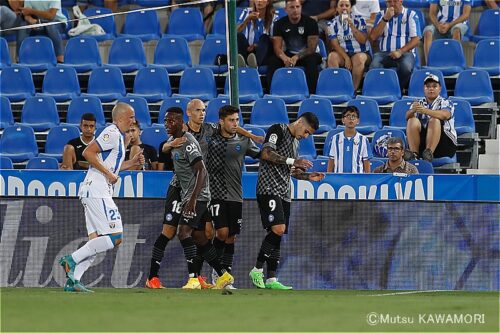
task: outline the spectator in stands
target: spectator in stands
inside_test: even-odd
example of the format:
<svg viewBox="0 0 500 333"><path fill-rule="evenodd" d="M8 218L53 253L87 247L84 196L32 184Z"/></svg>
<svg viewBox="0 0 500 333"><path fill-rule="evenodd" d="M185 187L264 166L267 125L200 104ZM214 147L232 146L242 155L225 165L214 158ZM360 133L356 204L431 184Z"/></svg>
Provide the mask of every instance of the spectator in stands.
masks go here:
<svg viewBox="0 0 500 333"><path fill-rule="evenodd" d="M394 172L410 174L418 174L418 170L413 164L406 162L403 158L405 150L404 144L402 139L398 137L391 137L386 141L387 147L387 153L388 161L384 164L374 169L373 173L394 173Z"/></svg>
<svg viewBox="0 0 500 333"><path fill-rule="evenodd" d="M359 123L359 111L357 107L353 106L349 106L342 112L342 122L345 127L344 131L337 134L332 137L331 146L329 154L329 159L327 168L327 172L342 173L370 173L370 162L371 154L370 145L367 137L356 131L356 127Z"/></svg>
<svg viewBox="0 0 500 333"><path fill-rule="evenodd" d="M455 155L457 146L457 135L454 125L454 107L452 102L440 96L441 88L439 79L435 74L430 74L424 78L424 98L413 103L410 109L406 112L407 125L406 129L409 147L409 151L405 153L405 160L417 159L419 155L425 160L432 162L434 157L452 157Z"/></svg>
<svg viewBox="0 0 500 333"><path fill-rule="evenodd" d="M415 64L415 57L414 52L420 41L421 35L418 17L415 11L403 7L403 0L386 0L387 8L383 15L380 13L377 17L374 28L370 31L370 40L374 42L380 38L379 46L380 52L375 53L370 69L377 68L392 68L396 66L401 90L407 87L410 79L411 73Z"/></svg>
<svg viewBox="0 0 500 333"><path fill-rule="evenodd" d="M337 13L337 0L301 0L302 8L302 14L310 17L315 20L318 24L319 34L323 36L327 34L328 28L328 21L333 19Z"/></svg>
<svg viewBox="0 0 500 333"><path fill-rule="evenodd" d="M20 26L25 23L22 18L20 9L24 6L24 1L20 0L0 0L0 29L8 29ZM14 33L12 32L7 34Z"/></svg>
<svg viewBox="0 0 500 333"><path fill-rule="evenodd" d="M267 60L272 54L272 47L270 39L270 34L273 25L278 17L276 14L271 0L253 0L253 6L243 10L239 19L240 23L237 28L238 34L238 65L243 68L247 64L251 67L257 68L259 66L267 64Z"/></svg>
<svg viewBox="0 0 500 333"><path fill-rule="evenodd" d="M88 170L89 164L83 156L83 152L90 142L94 140L94 138L96 127L96 119L93 113L86 113L82 115L80 125L81 135L78 137L71 140L64 146L63 155L63 160L61 165L61 169L66 170Z"/></svg>
<svg viewBox="0 0 500 333"><path fill-rule="evenodd" d="M428 55L433 39L450 38L460 41L467 31L468 29L468 20L471 12L472 0L467 0L447 1L441 2L437 0L431 0L429 11L429 19L432 24L426 26L423 33L424 35L424 50L425 60L427 64Z"/></svg>
<svg viewBox="0 0 500 333"><path fill-rule="evenodd" d="M140 137L141 131L139 121L135 120L130 127L129 131L130 141L129 145L126 149L125 160L128 160L132 158L136 155L142 153L145 159L145 164L142 166L135 166L129 170L158 170L158 157L157 152L155 148L142 142Z"/></svg>
<svg viewBox="0 0 500 333"><path fill-rule="evenodd" d="M214 13L215 9L215 5L217 5L216 1L212 1L214 2L210 2L202 3L198 5L203 14L203 18L205 29L208 32L211 26ZM197 0L172 0L171 5L189 4L189 2L195 1ZM173 7L172 10L179 8L177 7Z"/></svg>
<svg viewBox="0 0 500 333"><path fill-rule="evenodd" d="M300 0L286 0L286 5L285 9L288 15L275 22L273 32L272 42L274 53L270 58L268 62L267 81L270 88L273 75L276 70L281 67L287 67L304 66L308 85L310 93L316 92L316 86L319 74L318 66L322 61L320 54L316 52L319 35L317 23L309 17L301 14L301 5ZM283 50L283 42L287 48Z"/></svg>
<svg viewBox="0 0 500 333"><path fill-rule="evenodd" d="M19 49L24 39L31 35L47 35L52 41L57 59L58 62L64 62L64 51L62 39L60 34L65 31L67 19L62 12L61 7L61 0L24 0L24 6L20 9L24 17L24 20L29 24L56 22L63 22L59 24L49 25L40 28L32 29L22 29L17 31L17 53L19 56Z"/></svg>
<svg viewBox="0 0 500 333"><path fill-rule="evenodd" d="M497 3L498 2L500 2L500 0L485 0L486 6L491 9L498 9L499 7Z"/></svg>
<svg viewBox="0 0 500 333"><path fill-rule="evenodd" d="M337 10L339 14L329 24L328 37L332 51L328 57L328 66L333 68L344 67L352 72L354 90L358 89L362 80L365 67L371 61L370 52L370 46L368 39L365 20L360 16L351 13L351 0L339 0L337 4Z"/></svg>
<svg viewBox="0 0 500 333"><path fill-rule="evenodd" d="M367 26L367 30L370 31L374 24L377 15L380 11L380 6L378 0L361 0L356 2L352 7L352 11L355 15L359 15L363 17L365 21Z"/></svg>

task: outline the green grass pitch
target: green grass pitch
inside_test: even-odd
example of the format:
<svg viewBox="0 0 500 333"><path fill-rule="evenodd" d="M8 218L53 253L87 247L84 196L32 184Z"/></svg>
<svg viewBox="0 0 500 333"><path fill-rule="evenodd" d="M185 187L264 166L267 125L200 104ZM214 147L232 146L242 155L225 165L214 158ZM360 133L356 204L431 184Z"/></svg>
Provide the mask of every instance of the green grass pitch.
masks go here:
<svg viewBox="0 0 500 333"><path fill-rule="evenodd" d="M94 294L80 294L64 293L62 289L46 288L1 288L0 292L1 302L1 332L155 332L166 331L173 332L327 332L384 332L388 331L431 332L499 332L499 292L428 292L406 293L386 291L332 290L298 291L275 291L251 289L234 290L231 294L218 290L189 290L170 289L158 290L136 289L112 289L96 288ZM429 315L444 315L450 314L458 316L458 323L429 323ZM466 323L474 313L484 317L476 317L476 323ZM367 323L369 315L372 321L387 321L373 325ZM424 322L418 317L424 315Z"/></svg>

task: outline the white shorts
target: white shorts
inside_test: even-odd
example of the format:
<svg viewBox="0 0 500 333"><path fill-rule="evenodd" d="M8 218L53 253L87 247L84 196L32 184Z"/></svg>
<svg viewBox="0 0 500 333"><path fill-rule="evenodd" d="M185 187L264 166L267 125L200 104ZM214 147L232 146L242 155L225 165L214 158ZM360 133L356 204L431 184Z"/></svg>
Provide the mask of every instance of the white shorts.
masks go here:
<svg viewBox="0 0 500 333"><path fill-rule="evenodd" d="M112 199L113 198L81 198L81 201L84 207L86 222L86 226L88 234L95 232L99 235L104 235L123 232L121 216L116 205Z"/></svg>

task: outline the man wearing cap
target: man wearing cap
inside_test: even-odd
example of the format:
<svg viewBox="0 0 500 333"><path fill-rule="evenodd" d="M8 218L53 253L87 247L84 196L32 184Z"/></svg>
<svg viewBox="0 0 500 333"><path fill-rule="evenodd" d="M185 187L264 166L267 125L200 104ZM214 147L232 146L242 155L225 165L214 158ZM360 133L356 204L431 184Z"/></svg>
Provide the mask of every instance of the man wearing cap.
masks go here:
<svg viewBox="0 0 500 333"><path fill-rule="evenodd" d="M434 157L451 157L455 155L457 144L457 136L454 125L454 107L452 102L440 96L441 86L438 76L430 74L424 78L424 91L425 97L412 103L411 108L406 112L407 128L406 126L409 149L411 151L405 154L405 159L416 159L419 155L425 160L431 162Z"/></svg>

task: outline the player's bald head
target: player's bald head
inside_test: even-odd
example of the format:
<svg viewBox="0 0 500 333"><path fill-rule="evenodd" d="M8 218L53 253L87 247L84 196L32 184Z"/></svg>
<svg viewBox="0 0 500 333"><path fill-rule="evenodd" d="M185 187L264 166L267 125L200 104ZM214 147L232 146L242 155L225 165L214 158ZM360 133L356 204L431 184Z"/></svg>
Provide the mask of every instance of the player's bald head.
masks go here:
<svg viewBox="0 0 500 333"><path fill-rule="evenodd" d="M133 114L134 110L133 107L128 104L121 102L120 102L116 104L112 111L112 117L113 121L115 121L127 114L128 112L132 111Z"/></svg>
<svg viewBox="0 0 500 333"><path fill-rule="evenodd" d="M187 110L193 111L200 108L204 108L205 106L202 100L198 99L192 99L187 105Z"/></svg>

